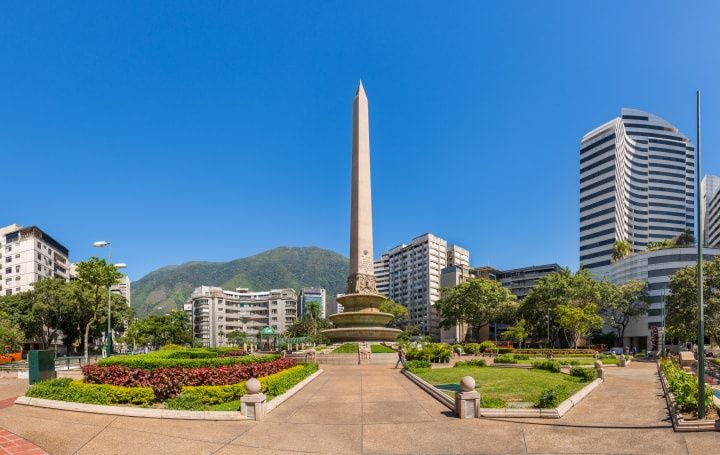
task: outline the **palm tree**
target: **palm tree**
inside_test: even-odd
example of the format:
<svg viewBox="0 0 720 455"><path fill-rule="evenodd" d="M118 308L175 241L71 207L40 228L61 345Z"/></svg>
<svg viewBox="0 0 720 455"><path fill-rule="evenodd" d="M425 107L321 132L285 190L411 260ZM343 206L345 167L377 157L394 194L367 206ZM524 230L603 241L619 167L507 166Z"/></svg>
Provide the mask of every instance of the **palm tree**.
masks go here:
<svg viewBox="0 0 720 455"><path fill-rule="evenodd" d="M631 253L631 246L627 240L617 240L613 246L613 251L612 260L613 262L621 259L627 256Z"/></svg>

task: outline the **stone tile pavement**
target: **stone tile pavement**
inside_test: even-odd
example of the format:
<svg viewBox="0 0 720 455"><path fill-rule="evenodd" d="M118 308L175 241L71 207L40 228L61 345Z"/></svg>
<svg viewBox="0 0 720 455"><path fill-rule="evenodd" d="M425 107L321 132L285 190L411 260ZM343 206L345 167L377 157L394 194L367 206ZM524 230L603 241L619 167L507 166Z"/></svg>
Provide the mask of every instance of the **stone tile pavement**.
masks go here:
<svg viewBox="0 0 720 455"><path fill-rule="evenodd" d="M527 454L546 453L569 454L712 454L720 452L720 435L716 433L673 433L653 364L634 363L628 368L608 368L607 381L576 408L559 420L529 419L486 419L458 420L445 408L388 365L348 366L323 365L325 372L299 393L277 408L263 422L212 422L175 421L96 415L19 406L0 409L0 426L33 442L53 454L272 454L283 453L392 454ZM18 394L19 384L4 384L0 379L0 400Z"/></svg>

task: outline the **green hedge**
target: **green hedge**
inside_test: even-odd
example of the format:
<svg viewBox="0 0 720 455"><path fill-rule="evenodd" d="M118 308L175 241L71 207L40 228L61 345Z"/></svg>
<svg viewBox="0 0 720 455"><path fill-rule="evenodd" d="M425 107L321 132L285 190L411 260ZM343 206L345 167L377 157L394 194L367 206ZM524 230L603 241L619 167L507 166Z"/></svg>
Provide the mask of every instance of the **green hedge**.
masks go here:
<svg viewBox="0 0 720 455"><path fill-rule="evenodd" d="M172 409L189 409L196 410L203 409L203 406L214 405L238 400L246 393L245 382L222 386L183 386L181 395L170 400L165 404ZM318 370L318 364L309 363L295 366L274 374L259 378L262 392L266 394L269 400L282 394Z"/></svg>
<svg viewBox="0 0 720 455"><path fill-rule="evenodd" d="M535 361L531 364L533 368L546 370L551 372L560 373L561 369L561 365L559 361L553 360L544 360L542 361Z"/></svg>
<svg viewBox="0 0 720 455"><path fill-rule="evenodd" d="M277 355L249 356L237 357L226 357L220 358L216 357L204 358L170 358L163 356L147 354L149 355L128 355L114 356L99 360L97 364L101 366L117 365L129 368L154 369L159 368L193 368L216 367L259 362L269 362L281 357ZM168 351L166 352L178 353L184 351Z"/></svg>
<svg viewBox="0 0 720 455"><path fill-rule="evenodd" d="M419 369L430 368L432 367L430 362L426 360L411 360L406 362L405 361L404 369L408 370L412 372L415 370Z"/></svg>
<svg viewBox="0 0 720 455"><path fill-rule="evenodd" d="M80 381L67 378L53 380L43 381L33 386L26 392L26 396L46 399L105 405L122 404L130 404L148 406L154 402L155 396L151 387L125 387L102 384L87 384Z"/></svg>
<svg viewBox="0 0 720 455"><path fill-rule="evenodd" d="M483 359L475 359L473 360L463 361L459 361L454 364L453 367L486 367L487 365L486 361Z"/></svg>
<svg viewBox="0 0 720 455"><path fill-rule="evenodd" d="M595 380L597 377L597 371L593 368L571 367L570 371L570 375L577 377L587 382Z"/></svg>
<svg viewBox="0 0 720 455"><path fill-rule="evenodd" d="M497 356L493 359L494 363L499 364L517 364L518 360L511 354L503 354Z"/></svg>

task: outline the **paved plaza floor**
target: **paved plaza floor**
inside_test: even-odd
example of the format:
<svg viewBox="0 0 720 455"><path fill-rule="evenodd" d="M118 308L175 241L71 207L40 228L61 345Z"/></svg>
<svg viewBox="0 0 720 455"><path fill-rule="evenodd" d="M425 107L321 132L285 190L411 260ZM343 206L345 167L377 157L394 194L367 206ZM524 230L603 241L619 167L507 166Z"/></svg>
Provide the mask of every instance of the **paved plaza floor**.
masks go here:
<svg viewBox="0 0 720 455"><path fill-rule="evenodd" d="M389 366L323 366L325 373L272 412L261 422L212 422L164 420L95 415L14 405L0 410L0 427L31 441L52 454L264 454L286 453L389 454L397 453L420 454L534 454L538 453L627 454L714 454L720 452L720 433L674 433L668 419L654 364L634 363L628 368L607 368L607 381L578 406L561 419L478 419L462 420L452 417L447 409ZM22 393L23 386L18 380L0 380L0 400Z"/></svg>

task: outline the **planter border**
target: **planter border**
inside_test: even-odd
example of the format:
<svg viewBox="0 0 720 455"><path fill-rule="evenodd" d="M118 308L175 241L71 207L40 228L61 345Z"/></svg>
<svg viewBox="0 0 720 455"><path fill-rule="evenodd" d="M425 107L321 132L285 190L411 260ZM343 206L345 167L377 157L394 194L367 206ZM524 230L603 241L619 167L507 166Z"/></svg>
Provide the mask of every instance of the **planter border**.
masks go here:
<svg viewBox="0 0 720 455"><path fill-rule="evenodd" d="M135 407L127 406L113 406L81 403L20 396L15 400L15 404L67 411L135 417L162 419L195 420L226 421L235 421L252 420L243 415L239 411L196 411L161 409ZM324 371L320 369L282 394L266 403L266 413L270 412L298 392Z"/></svg>
<svg viewBox="0 0 720 455"><path fill-rule="evenodd" d="M701 422L690 422L685 420L680 412L676 411L676 407L674 394L670 390L659 362L655 363L662 387L668 411L670 415L673 428L675 432L691 432L714 431L720 431L720 419L712 421L708 420ZM713 397L713 403L715 403L715 397Z"/></svg>
<svg viewBox="0 0 720 455"><path fill-rule="evenodd" d="M478 417L489 418L561 418L569 411L578 404L602 383L602 379L599 378L594 380L554 408L541 409L533 408L522 409L510 408L480 408ZM455 413L455 404L453 399L439 389L408 370L402 370L402 373L417 385L439 401Z"/></svg>

